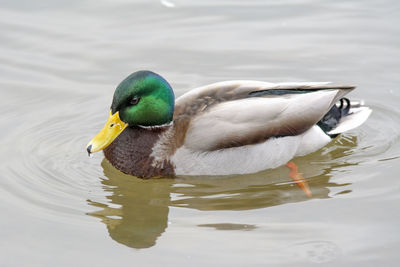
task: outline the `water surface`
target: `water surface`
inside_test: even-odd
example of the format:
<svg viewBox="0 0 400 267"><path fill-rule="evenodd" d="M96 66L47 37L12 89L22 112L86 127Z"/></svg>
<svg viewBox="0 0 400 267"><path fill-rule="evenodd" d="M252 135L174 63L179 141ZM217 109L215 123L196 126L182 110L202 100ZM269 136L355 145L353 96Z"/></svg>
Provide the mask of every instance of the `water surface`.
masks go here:
<svg viewBox="0 0 400 267"><path fill-rule="evenodd" d="M21 1L0 2L0 124L0 208L2 215L0 222L0 266L111 266L133 264L140 266L307 266L318 264L325 266L396 266L400 245L399 216L400 126L400 60L400 4L396 1L319 1L315 0L255 1L91 1ZM365 125L343 135L315 153L295 160L310 186L313 197L309 199L291 180L285 167L249 175L224 177L186 177L144 180L122 174L108 164L100 153L93 158L86 157L85 144L104 125L115 86L129 74L139 69L148 69L160 73L170 82L178 96L195 87L218 81L234 79L251 79L275 82L286 81L331 81L359 86L349 97L364 100L374 111Z"/></svg>

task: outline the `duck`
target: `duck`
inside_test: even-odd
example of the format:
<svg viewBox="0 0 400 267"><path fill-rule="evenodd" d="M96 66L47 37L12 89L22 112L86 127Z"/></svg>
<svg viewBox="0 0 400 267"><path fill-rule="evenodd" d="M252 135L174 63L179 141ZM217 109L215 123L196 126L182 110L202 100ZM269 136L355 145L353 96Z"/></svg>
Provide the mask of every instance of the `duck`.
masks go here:
<svg viewBox="0 0 400 267"><path fill-rule="evenodd" d="M335 85L328 82L295 82L275 83L247 80L238 80L219 82L193 89L175 99L174 92L170 84L161 76L151 71L143 70L132 73L117 86L114 93L108 119L104 127L88 144L86 149L89 154L103 150L106 159L117 169L127 174L142 178L187 176L194 175L221 176L253 173L285 165L296 157L303 156L321 149L339 135L363 124L371 114L372 109L364 105L362 101L351 101L343 96L355 89L355 86L343 85Z"/></svg>

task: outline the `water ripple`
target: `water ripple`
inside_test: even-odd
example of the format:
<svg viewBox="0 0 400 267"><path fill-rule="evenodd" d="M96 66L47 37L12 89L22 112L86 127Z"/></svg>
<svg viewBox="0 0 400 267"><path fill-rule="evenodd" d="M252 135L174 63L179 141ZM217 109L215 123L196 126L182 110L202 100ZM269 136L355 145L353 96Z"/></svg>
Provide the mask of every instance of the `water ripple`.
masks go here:
<svg viewBox="0 0 400 267"><path fill-rule="evenodd" d="M8 143L15 145L6 147L7 160L2 165L2 171L4 187L15 196L13 203L27 208L28 211L34 214L36 210L45 208L52 213L59 213L79 215L83 215L87 209L84 201L89 197L93 199L103 198L104 194L98 182L98 178L103 172L99 169L100 157L89 161L84 146L89 139L93 128L84 124L81 120L82 115L75 111L69 115L51 116L47 119L30 127L20 129ZM88 114L94 120L99 122L105 119L100 115Z"/></svg>

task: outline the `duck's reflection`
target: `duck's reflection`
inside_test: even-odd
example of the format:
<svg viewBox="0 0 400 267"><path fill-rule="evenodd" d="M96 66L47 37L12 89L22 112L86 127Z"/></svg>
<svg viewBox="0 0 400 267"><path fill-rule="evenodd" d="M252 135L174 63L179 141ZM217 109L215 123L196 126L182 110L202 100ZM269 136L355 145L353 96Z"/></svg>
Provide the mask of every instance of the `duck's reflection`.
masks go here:
<svg viewBox="0 0 400 267"><path fill-rule="evenodd" d="M144 180L121 173L110 165L107 161L103 159L102 166L106 177L101 180L109 199L109 203L88 202L92 205L102 209L88 214L101 219L108 229L110 236L116 241L132 248L147 248L155 245L157 238L164 232L168 225L169 206L189 208L200 210L245 210L263 208L283 204L304 201L309 199L305 194L288 176L289 170L284 167L255 174L229 177L183 177L175 179L156 179ZM308 156L295 159L299 169L307 179L314 198L328 198L331 188L347 185L330 182L332 169L348 165L344 157L356 146L356 137L343 137L324 149ZM338 193L349 193L351 190L343 190Z"/></svg>
<svg viewBox="0 0 400 267"><path fill-rule="evenodd" d="M102 210L90 213L90 215L101 218L102 222L106 224L111 237L118 242L133 248L147 248L153 246L160 235L164 232L167 227L167 223L169 210L171 188L173 183L173 179L153 180L142 180L122 173L115 169L104 159L102 165L105 176L109 178L101 180L105 191L110 193L108 197L109 203L105 204L89 201L90 204L102 208Z"/></svg>

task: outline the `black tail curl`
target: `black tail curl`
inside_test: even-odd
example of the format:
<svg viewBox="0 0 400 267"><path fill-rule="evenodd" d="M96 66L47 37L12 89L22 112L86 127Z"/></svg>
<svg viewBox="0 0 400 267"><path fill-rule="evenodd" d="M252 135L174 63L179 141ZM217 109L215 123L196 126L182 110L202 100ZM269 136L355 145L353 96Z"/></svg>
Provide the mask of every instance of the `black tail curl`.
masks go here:
<svg viewBox="0 0 400 267"><path fill-rule="evenodd" d="M351 106L350 100L346 98L341 98L339 101L339 107L335 104L324 116L317 124L325 133L327 133L336 127L340 121L341 118L344 117L349 114ZM337 136L339 134L335 134L333 135L329 135L333 138Z"/></svg>

